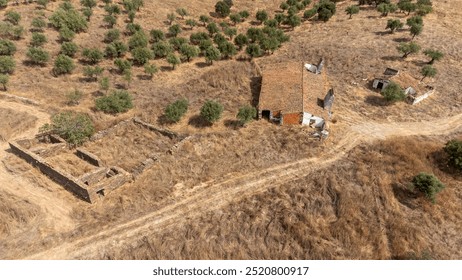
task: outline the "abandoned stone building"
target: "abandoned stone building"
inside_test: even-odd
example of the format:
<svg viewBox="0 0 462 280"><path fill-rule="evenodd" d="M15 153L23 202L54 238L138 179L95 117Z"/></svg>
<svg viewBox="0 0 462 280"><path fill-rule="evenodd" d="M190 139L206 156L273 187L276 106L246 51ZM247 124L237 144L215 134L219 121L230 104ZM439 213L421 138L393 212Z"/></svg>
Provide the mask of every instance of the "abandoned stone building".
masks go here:
<svg viewBox="0 0 462 280"><path fill-rule="evenodd" d="M403 88L407 97L407 101L411 104L416 104L429 97L434 93L434 88L413 77L409 74L404 72L389 68L387 68L381 78L377 78L373 80L372 87L381 91L385 89L391 81L397 84L402 88Z"/></svg>
<svg viewBox="0 0 462 280"><path fill-rule="evenodd" d="M323 59L317 66L295 62L276 64L262 70L262 86L258 106L259 118L265 118L283 125L308 125L318 128L324 128L326 119L330 115L334 99L334 92L329 86L326 73L323 69Z"/></svg>

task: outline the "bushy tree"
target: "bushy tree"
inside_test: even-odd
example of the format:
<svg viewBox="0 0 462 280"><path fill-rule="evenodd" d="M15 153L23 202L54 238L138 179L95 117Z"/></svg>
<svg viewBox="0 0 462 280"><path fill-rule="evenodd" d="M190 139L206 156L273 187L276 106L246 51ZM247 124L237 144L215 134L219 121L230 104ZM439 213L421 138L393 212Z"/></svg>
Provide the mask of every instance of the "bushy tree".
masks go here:
<svg viewBox="0 0 462 280"><path fill-rule="evenodd" d="M260 45L253 43L251 44L249 44L246 49L246 53L252 58L258 57L262 55L262 51L260 47Z"/></svg>
<svg viewBox="0 0 462 280"><path fill-rule="evenodd" d="M34 30L39 31L41 32L47 25L45 20L39 17L32 19L31 26L32 26Z"/></svg>
<svg viewBox="0 0 462 280"><path fill-rule="evenodd" d="M215 11L219 16L223 17L227 17L230 13L230 6L223 1L220 1L216 3L215 7Z"/></svg>
<svg viewBox="0 0 462 280"><path fill-rule="evenodd" d="M16 65L15 61L14 61L13 57L9 56L0 56L0 73L3 74L9 74L13 73Z"/></svg>
<svg viewBox="0 0 462 280"><path fill-rule="evenodd" d="M403 27L403 23L398 19L389 19L387 22L386 29L390 29L390 32L393 33L394 33L395 30Z"/></svg>
<svg viewBox="0 0 462 280"><path fill-rule="evenodd" d="M412 12L416 10L417 6L415 3L411 2L411 0L400 0L397 5L398 8L402 11L407 12L408 15Z"/></svg>
<svg viewBox="0 0 462 280"><path fill-rule="evenodd" d="M0 0L0 8L4 8L7 7L9 0Z"/></svg>
<svg viewBox="0 0 462 280"><path fill-rule="evenodd" d="M188 109L188 101L185 99L180 99L170 104L165 108L164 113L165 117L171 122L175 123L181 120L181 119L186 113Z"/></svg>
<svg viewBox="0 0 462 280"><path fill-rule="evenodd" d="M5 39L0 39L0 55L2 56L6 55L10 56L15 54L14 53L16 52L16 47L14 43L9 40Z"/></svg>
<svg viewBox="0 0 462 280"><path fill-rule="evenodd" d="M285 23L290 26L291 26L293 30L296 27L301 25L301 18L297 15L292 15L287 17Z"/></svg>
<svg viewBox="0 0 462 280"><path fill-rule="evenodd" d="M104 69L102 67L98 66L93 66L95 67L90 66L86 66L85 68L84 66L83 72L84 76L89 80L97 81L98 77L99 76L103 73Z"/></svg>
<svg viewBox="0 0 462 280"><path fill-rule="evenodd" d="M436 61L438 61L442 59L444 55L443 53L437 50L433 49L426 49L423 53L431 59L428 63L428 64L432 64Z"/></svg>
<svg viewBox="0 0 462 280"><path fill-rule="evenodd" d="M200 112L200 116L204 119L210 123L214 123L220 119L224 109L223 105L215 101L209 100L207 100L201 108Z"/></svg>
<svg viewBox="0 0 462 280"><path fill-rule="evenodd" d="M78 50L78 46L75 43L71 42L64 42L61 46L60 54L62 54L69 57L74 57Z"/></svg>
<svg viewBox="0 0 462 280"><path fill-rule="evenodd" d="M97 110L102 111L109 114L114 114L127 112L129 109L133 108L132 97L127 91L123 90L116 90L109 95L98 98L95 102L95 106Z"/></svg>
<svg viewBox="0 0 462 280"><path fill-rule="evenodd" d="M110 85L109 78L107 77L103 77L100 79L99 86L101 91L105 91L107 94L107 92L109 89Z"/></svg>
<svg viewBox="0 0 462 280"><path fill-rule="evenodd" d="M179 16L181 16L182 19L184 19L184 17L188 15L188 13L186 9L184 8L177 8L177 10L176 11Z"/></svg>
<svg viewBox="0 0 462 280"><path fill-rule="evenodd" d="M253 43L260 40L262 37L263 39L264 34L263 30L259 28L255 28L251 27L252 28L247 29L247 33L246 34L249 41Z"/></svg>
<svg viewBox="0 0 462 280"><path fill-rule="evenodd" d="M172 69L175 70L176 66L180 64L181 62L177 55L176 55L173 53L169 53L166 58L168 63L172 65Z"/></svg>
<svg viewBox="0 0 462 280"><path fill-rule="evenodd" d="M451 140L445 145L444 150L448 155L449 157L449 162L448 160L449 165L461 171L462 171L462 141L453 139L454 140Z"/></svg>
<svg viewBox="0 0 462 280"><path fill-rule="evenodd" d="M130 36L138 32L142 31L142 29L141 25L134 23L127 23L126 27L125 34Z"/></svg>
<svg viewBox="0 0 462 280"><path fill-rule="evenodd" d="M81 11L81 12L83 16L86 20L87 22L90 21L91 16L93 15L93 11L92 9L87 7L83 7Z"/></svg>
<svg viewBox="0 0 462 280"><path fill-rule="evenodd" d="M222 44L223 43L227 42L227 41L226 37L222 34L221 33L217 33L213 38L214 43L218 45Z"/></svg>
<svg viewBox="0 0 462 280"><path fill-rule="evenodd" d="M173 25L172 24L176 18L176 15L173 13L169 13L168 15L167 13L167 18L169 22L169 25Z"/></svg>
<svg viewBox="0 0 462 280"><path fill-rule="evenodd" d="M222 57L226 59L229 58L233 57L237 52L235 45L230 42L226 41L219 45L218 48L220 51L222 55Z"/></svg>
<svg viewBox="0 0 462 280"><path fill-rule="evenodd" d="M74 89L66 94L66 105L71 106L75 106L79 104L83 96L83 94L80 90Z"/></svg>
<svg viewBox="0 0 462 280"><path fill-rule="evenodd" d="M48 62L50 58L49 53L45 50L39 47L30 47L27 52L26 55L30 63L38 65L44 65Z"/></svg>
<svg viewBox="0 0 462 280"><path fill-rule="evenodd" d="M316 7L316 10L318 14L318 19L323 21L326 22L335 14L336 10L336 5L334 2L327 0L321 0Z"/></svg>
<svg viewBox="0 0 462 280"><path fill-rule="evenodd" d="M250 16L250 14L247 10L243 10L239 12L240 18L241 16L242 21L246 19Z"/></svg>
<svg viewBox="0 0 462 280"><path fill-rule="evenodd" d="M395 4L387 3L382 3L377 6L377 10L381 13L382 16L386 16L391 12L395 12L397 10L397 6Z"/></svg>
<svg viewBox="0 0 462 280"><path fill-rule="evenodd" d="M118 69L119 71L119 73L123 73L127 70L130 70L132 66L131 62L130 61L118 58L116 59L115 59L114 63Z"/></svg>
<svg viewBox="0 0 462 280"><path fill-rule="evenodd" d="M96 6L96 0L80 0L80 2L82 6L92 8Z"/></svg>
<svg viewBox="0 0 462 280"><path fill-rule="evenodd" d="M406 26L407 25L411 27L414 25L423 25L423 18L420 16L415 16L408 18L406 22Z"/></svg>
<svg viewBox="0 0 462 280"><path fill-rule="evenodd" d="M134 63L137 65L142 65L146 64L149 60L153 58L153 54L151 50L149 48L145 47L140 47L133 49L131 52L133 59Z"/></svg>
<svg viewBox="0 0 462 280"><path fill-rule="evenodd" d="M169 56L167 55L173 52L173 47L167 42L160 41L160 42L155 43L152 45L152 49L155 57L158 58L163 58Z"/></svg>
<svg viewBox="0 0 462 280"><path fill-rule="evenodd" d="M250 106L244 106L240 108L236 116L242 126L250 122L254 119L255 119L257 114L257 110L254 107Z"/></svg>
<svg viewBox="0 0 462 280"><path fill-rule="evenodd" d="M147 63L144 66L144 71L148 76L149 74L150 79L152 80L154 74L158 72L158 68L155 64L151 64Z"/></svg>
<svg viewBox="0 0 462 280"><path fill-rule="evenodd" d="M52 70L54 75L59 75L71 73L75 68L75 66L73 60L69 57L63 54L59 54L55 61L53 70Z"/></svg>
<svg viewBox="0 0 462 280"><path fill-rule="evenodd" d="M415 188L419 191L423 193L426 197L434 203L436 202L436 194L438 193L446 187L442 184L442 183L435 175L422 172L413 178L412 183Z"/></svg>
<svg viewBox="0 0 462 280"><path fill-rule="evenodd" d="M401 101L405 99L406 96L403 89L397 84L393 82L390 82L382 91L381 93L384 97L386 101L391 102Z"/></svg>
<svg viewBox="0 0 462 280"><path fill-rule="evenodd" d="M234 42L238 47L240 51L244 45L245 46L248 42L248 39L246 35L241 33L236 36L234 40Z"/></svg>
<svg viewBox="0 0 462 280"><path fill-rule="evenodd" d="M410 32L412 36L412 39L416 38L414 37L421 34L423 29L423 25L417 24L413 24L410 29Z"/></svg>
<svg viewBox="0 0 462 280"><path fill-rule="evenodd" d="M60 41L65 42L69 42L73 40L75 36L75 32L70 29L66 26L63 26L59 31L59 37Z"/></svg>
<svg viewBox="0 0 462 280"><path fill-rule="evenodd" d="M401 53L403 54L403 58L406 58L408 55L417 53L419 52L421 48L418 44L414 42L409 42L411 43L401 43L397 46L397 50Z"/></svg>
<svg viewBox="0 0 462 280"><path fill-rule="evenodd" d="M169 42L170 44L174 49L179 51L181 46L188 43L188 40L186 38L182 37L172 37L174 38L170 38Z"/></svg>
<svg viewBox="0 0 462 280"><path fill-rule="evenodd" d="M104 8L104 10L108 13L106 14L113 15L119 15L121 12L120 7L116 4L112 4L110 5L106 5Z"/></svg>
<svg viewBox="0 0 462 280"><path fill-rule="evenodd" d="M426 65L421 69L421 73L423 77L421 80L421 82L427 77L434 77L437 73L437 72L436 68L435 68L430 65Z"/></svg>
<svg viewBox="0 0 462 280"><path fill-rule="evenodd" d="M185 23L189 26L192 31L194 27L197 26L197 21L193 19L187 19Z"/></svg>
<svg viewBox="0 0 462 280"><path fill-rule="evenodd" d="M5 20L9 22L14 25L18 25L21 19L21 14L15 11L10 11L12 10L5 12Z"/></svg>
<svg viewBox="0 0 462 280"><path fill-rule="evenodd" d="M9 81L9 76L5 74L0 74L0 85L1 83L5 92L7 89L7 85Z"/></svg>
<svg viewBox="0 0 462 280"><path fill-rule="evenodd" d="M268 14L266 10L258 10L256 13L256 19L261 22L259 23L261 24L268 19Z"/></svg>
<svg viewBox="0 0 462 280"><path fill-rule="evenodd" d="M30 45L34 47L39 47L44 45L47 41L47 39L45 35L41 33L35 32L33 32L32 35L32 39Z"/></svg>
<svg viewBox="0 0 462 280"><path fill-rule="evenodd" d="M106 46L105 50L104 55L109 58L120 57L124 56L124 54L128 51L128 47L121 41L114 41Z"/></svg>
<svg viewBox="0 0 462 280"><path fill-rule="evenodd" d="M345 11L349 16L350 20L354 14L358 14L360 10L359 11L359 6L355 5L350 5L352 6L348 6L345 10Z"/></svg>
<svg viewBox="0 0 462 280"><path fill-rule="evenodd" d="M208 24L210 21L210 17L209 17L205 15L200 15L199 20L199 21L203 23L203 26L207 26L205 25Z"/></svg>
<svg viewBox="0 0 462 280"><path fill-rule="evenodd" d="M149 39L147 35L142 31L138 31L132 36L130 38L128 42L128 46L130 50L137 48L143 48L148 46Z"/></svg>
<svg viewBox="0 0 462 280"><path fill-rule="evenodd" d="M200 51L198 47L191 45L187 44L183 44L180 48L180 52L183 57L184 58L189 62L191 58L197 57L198 56Z"/></svg>
<svg viewBox="0 0 462 280"><path fill-rule="evenodd" d="M205 55L206 61L210 63L211 64L213 64L213 61L217 61L221 59L221 53L219 49L213 46L209 46L205 51Z"/></svg>
<svg viewBox="0 0 462 280"><path fill-rule="evenodd" d="M87 30L87 21L84 16L83 16L77 11L73 9L67 10L60 8L51 15L49 19L51 24L58 30L65 26L74 32L78 33Z"/></svg>
<svg viewBox="0 0 462 280"><path fill-rule="evenodd" d="M117 23L117 18L115 16L111 15L105 15L103 19L103 20L107 25L110 29L111 28Z"/></svg>
<svg viewBox="0 0 462 280"><path fill-rule="evenodd" d="M110 43L111 43L120 39L120 31L117 29L111 29L106 32L104 39L105 42Z"/></svg>
<svg viewBox="0 0 462 280"><path fill-rule="evenodd" d="M176 37L180 34L182 30L180 25L179 24L175 24L171 26L170 26L168 30L169 30L170 37L171 36Z"/></svg>
<svg viewBox="0 0 462 280"><path fill-rule="evenodd" d="M96 64L100 62L103 58L104 54L99 49L95 48L85 48L84 50L83 48L82 54L88 63L92 64Z"/></svg>
<svg viewBox="0 0 462 280"><path fill-rule="evenodd" d="M190 42L195 45L201 44L200 43L201 41L210 39L210 37L207 33L203 32L195 32L197 33L192 33L190 36Z"/></svg>
<svg viewBox="0 0 462 280"><path fill-rule="evenodd" d="M69 144L74 145L81 145L92 136L95 131L93 123L91 119L88 115L83 113L69 112L63 112L52 116L51 120L51 124L46 124L39 129L43 133L52 134L56 134L65 139Z"/></svg>
<svg viewBox="0 0 462 280"><path fill-rule="evenodd" d="M150 31L151 42L155 43L158 42L165 40L165 35L163 31L158 29L154 29Z"/></svg>
<svg viewBox="0 0 462 280"><path fill-rule="evenodd" d="M212 40L208 39L204 40L201 40L199 44L199 47L202 53L206 53L205 52L209 47L213 46L213 44Z"/></svg>
<svg viewBox="0 0 462 280"><path fill-rule="evenodd" d="M233 23L235 25L243 20L242 19L242 18L240 14L239 13L235 13L230 15L230 19Z"/></svg>
<svg viewBox="0 0 462 280"><path fill-rule="evenodd" d="M210 35L212 35L218 33L220 30L216 23L212 22L208 24L206 28Z"/></svg>

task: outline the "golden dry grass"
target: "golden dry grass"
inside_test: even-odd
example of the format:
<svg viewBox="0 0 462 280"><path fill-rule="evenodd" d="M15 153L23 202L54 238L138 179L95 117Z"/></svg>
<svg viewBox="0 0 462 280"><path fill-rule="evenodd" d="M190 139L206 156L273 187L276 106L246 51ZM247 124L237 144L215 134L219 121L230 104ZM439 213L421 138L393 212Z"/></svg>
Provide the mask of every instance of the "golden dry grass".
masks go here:
<svg viewBox="0 0 462 280"><path fill-rule="evenodd" d="M441 149L441 144L433 139L421 139L397 138L370 145L363 145L354 149L347 158L324 170L276 188L272 188L263 194L247 198L220 211L205 213L199 221L187 221L159 235L143 237L134 245L121 249L110 250L105 257L117 259L377 259L410 258L414 252L418 257L425 252L435 259L461 259L461 240L459 234L462 229L460 178L443 172L437 168L432 154ZM420 171L434 172L447 186L439 195L435 205L408 188L409 180Z"/></svg>
<svg viewBox="0 0 462 280"><path fill-rule="evenodd" d="M0 108L0 141L5 141L9 140L13 137L19 133L27 130L35 125L37 118L27 113L23 112L18 112L8 108Z"/></svg>
<svg viewBox="0 0 462 280"><path fill-rule="evenodd" d="M460 258L461 208L460 178L445 174L436 167L431 153L441 149L440 138L430 139L398 139L361 146L332 167L256 196L244 199L220 211L204 213L201 219L180 224L157 236L140 237L137 243L125 248L108 249L107 258L181 258L343 259L384 259L405 257L411 252L418 254L427 251L435 258ZM30 181L30 186L42 188L49 193L50 202L63 201L74 210L63 215L74 222L69 228L58 227L64 219L55 219L54 224L38 225L31 221L21 224L21 231L12 238L0 236L1 258L19 258L51 246L106 229L168 205L180 194L187 195L190 187L219 178L229 177L317 155L326 148L308 137L310 130L277 127L263 121L254 123L243 129L235 129L234 116L239 106L255 102L258 91L258 78L250 63L231 60L218 62L206 67L203 58L198 58L172 72L164 60L152 61L162 69L151 81L138 78L144 73L141 67L134 67L134 79L129 89L134 95L135 108L126 114L111 116L92 111L94 101L98 94L98 83L81 82L83 65L79 64L73 75L56 78L51 75L52 61L45 67L32 67L22 64L31 34L27 32L25 38L17 42L18 51L15 56L17 67L10 80L9 93L38 100L51 114L66 108L90 113L98 129L107 128L121 120L136 115L147 121L183 133L200 135L188 142L172 156L167 155L133 183L115 191L99 204L89 205L77 199L22 161L10 158L5 161L13 173ZM342 10L353 1L345 1L338 4L338 13L327 23L305 22L291 34L291 41L272 56L257 59L261 66L291 60L313 63L324 56L330 80L336 92L334 111L335 125L331 125L333 141L338 141L348 126L368 120L389 121L414 121L460 113L460 84L462 39L461 2L435 0L435 12L425 18L424 33L415 39L423 46L441 49L445 54L444 60L435 64L440 74L432 81L438 93L415 107L403 103L383 107L379 95L369 90L366 84L388 67L403 69L418 78L419 69L427 59L421 54L401 61L395 48L399 40L410 37L406 29L391 36L384 33L387 18L397 17L405 21L405 17L396 13L384 19L374 9L364 8L350 20ZM165 15L181 5L188 9L194 18L213 9L214 0L185 2L178 0L147 1L137 20L145 29L158 28L166 30ZM125 154L141 159L131 133L145 140L146 148L141 149L142 158L156 147L149 133L138 135L135 128L123 132L108 145L100 145L100 156L114 165L127 164L128 169L134 164L131 158L118 161ZM434 206L405 188L410 177L421 171L434 171L448 186L439 196L438 204ZM95 46L103 48L102 7L97 7L90 23L89 33L78 34L75 40L82 47ZM216 99L225 105L224 118L212 127L203 125L196 117L205 99ZM179 124L164 124L161 117L166 104L183 97L190 99L190 111ZM259 1L235 0L235 8L253 11L264 7L274 11L281 1ZM27 28L37 12L32 5L9 6L0 15L9 10L18 10L23 16L21 24ZM81 104L73 108L65 107L65 93L75 88L84 92ZM48 28L45 33L50 41L45 46L55 58L59 50L58 33ZM112 61L100 62L113 86L126 84L121 77L108 71L114 67ZM32 217L29 206L21 203L17 212L9 199L0 213L7 216L10 210ZM59 3L54 1L45 12L48 17ZM123 29L125 24L119 19L117 27ZM11 220L13 227L18 229L16 220ZM190 31L182 33L187 37Z"/></svg>

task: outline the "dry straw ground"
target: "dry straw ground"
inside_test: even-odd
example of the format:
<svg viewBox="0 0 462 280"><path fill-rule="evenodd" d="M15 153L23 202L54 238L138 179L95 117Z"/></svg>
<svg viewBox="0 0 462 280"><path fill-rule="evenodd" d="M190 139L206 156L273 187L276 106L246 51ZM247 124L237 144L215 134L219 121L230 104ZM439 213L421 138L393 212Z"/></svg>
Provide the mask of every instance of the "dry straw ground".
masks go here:
<svg viewBox="0 0 462 280"><path fill-rule="evenodd" d="M37 100L38 107L0 100L0 133L5 140L21 137L31 137L52 113L66 108L90 113L100 130L134 115L180 133L198 135L173 155L166 155L135 182L114 192L99 204L89 205L74 197L22 161L8 153L6 142L1 142L0 191L0 258L25 258L36 252L40 258L206 258L371 259L408 258L414 253L441 259L461 258L461 178L445 170L439 152L449 136L397 138L376 142L371 140L393 135L417 135L420 127L424 135L439 134L454 129L453 137L460 135L462 48L462 2L433 0L435 12L425 17L424 32L414 40L424 47L434 47L445 52L445 58L436 64L439 74L429 81L438 89L434 96L414 107L403 103L385 107L377 93L368 90L368 82L389 66L406 71L419 78L419 70L427 58L420 54L401 61L395 47L399 41L411 39L406 29L390 36L384 29L388 18L405 16L397 13L383 19L374 9L364 8L350 20L342 10L353 1L338 3L338 13L327 23L305 22L291 33L291 41L272 56L257 59L261 66L288 60L315 62L322 56L326 59L326 68L337 95L334 110L335 124L331 124L331 136L324 144L309 138L310 130L294 127L278 127L260 120L242 129L236 129L234 121L237 108L255 101L258 85L257 75L249 62L229 60L206 66L202 57L171 71L163 60L154 61L161 69L153 81L138 79L143 69L135 68L130 90L134 95L135 109L118 116L108 116L91 110L99 85L82 81L82 64L72 75L56 78L51 75L51 65L31 68L23 63L30 35L17 43L17 68L10 81L8 93ZM213 10L214 1L147 1L137 20L147 29L156 28L167 29L166 14L183 5L195 17ZM420 171L434 172L447 186L434 206L406 188L411 176ZM225 105L224 118L213 127L204 126L197 116L200 107L205 99L216 99ZM163 124L161 116L165 105L180 97L190 99L190 111L180 123L173 125ZM88 32L77 36L76 41L81 46L103 46L102 7L97 7ZM120 136L108 142L100 154L112 163L118 154L138 155L136 150ZM281 1L259 1L235 0L235 8L254 11L263 7L274 12ZM33 4L7 7L22 13L22 25L29 26L36 11ZM77 88L84 92L84 97L80 105L72 108L65 105L65 93ZM234 194L212 204L213 211L208 211L201 201L208 192L219 197L221 191ZM59 50L56 31L47 28L47 49L55 56ZM129 223L144 223L143 217L150 217L154 221L140 232ZM176 215L170 220L162 220L164 226L156 229L157 213ZM121 77L106 70L112 85L125 84ZM143 156L158 150L154 145L147 145L141 152ZM110 242L112 229L116 231L120 245ZM151 139L149 134L139 135L133 130L119 133L133 133L142 139ZM54 1L44 13L48 16L59 3ZM112 62L105 60L100 65L110 70ZM393 122L407 121L394 131ZM105 246L90 249L93 240ZM59 254L52 250L66 244ZM332 156L333 161L324 162L324 157ZM355 145L366 139L370 140L353 149ZM441 122L421 122L438 118ZM253 194L252 186L260 191ZM272 178L272 167L277 177Z"/></svg>

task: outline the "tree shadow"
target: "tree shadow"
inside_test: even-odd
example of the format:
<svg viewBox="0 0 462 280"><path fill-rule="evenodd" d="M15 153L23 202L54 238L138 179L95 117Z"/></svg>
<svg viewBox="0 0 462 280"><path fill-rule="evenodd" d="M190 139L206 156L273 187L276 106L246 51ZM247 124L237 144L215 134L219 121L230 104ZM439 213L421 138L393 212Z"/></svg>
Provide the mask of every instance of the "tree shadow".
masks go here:
<svg viewBox="0 0 462 280"><path fill-rule="evenodd" d="M413 64L419 67L422 67L426 65L429 65L428 62L424 61L413 61Z"/></svg>
<svg viewBox="0 0 462 280"><path fill-rule="evenodd" d="M410 188L397 183L393 183L392 185L392 189L395 197L400 203L411 209L415 209L419 206L418 205L416 200L419 198L419 194L410 189ZM409 181L411 180L410 178Z"/></svg>
<svg viewBox="0 0 462 280"><path fill-rule="evenodd" d="M259 102L260 93L261 91L262 77L258 76L251 78L250 85L252 97L251 103L253 107L257 107Z"/></svg>
<svg viewBox="0 0 462 280"><path fill-rule="evenodd" d="M428 159L429 157L433 163L438 169L447 174L449 174L453 176L456 180L461 180L462 178L462 173L458 169L453 167L448 164L449 159L447 154L443 149L439 149L439 150L433 152L428 155Z"/></svg>
<svg viewBox="0 0 462 280"><path fill-rule="evenodd" d="M228 128L232 129L237 130L243 127L239 121L234 119L228 119L224 121L224 125Z"/></svg>
<svg viewBox="0 0 462 280"><path fill-rule="evenodd" d="M402 58L399 56L384 56L380 58L383 60L388 61L396 61Z"/></svg>
<svg viewBox="0 0 462 280"><path fill-rule="evenodd" d="M377 31L373 33L376 34L374 35L383 36L389 34L393 34L389 32L391 31Z"/></svg>
<svg viewBox="0 0 462 280"><path fill-rule="evenodd" d="M206 62L196 62L195 65L200 68L205 68L213 65Z"/></svg>
<svg viewBox="0 0 462 280"><path fill-rule="evenodd" d="M364 101L368 104L377 107L382 107L389 106L390 104L389 102L385 100L382 96L370 95L366 97Z"/></svg>
<svg viewBox="0 0 462 280"><path fill-rule="evenodd" d="M97 91L92 92L91 95L94 97L101 97L105 95L102 91L97 90Z"/></svg>
<svg viewBox="0 0 462 280"><path fill-rule="evenodd" d="M144 74L141 74L137 75L137 78L140 80L152 80L152 79L151 75Z"/></svg>
<svg viewBox="0 0 462 280"><path fill-rule="evenodd" d="M165 115L166 114L163 114L157 118L156 122L157 124L162 126L174 123L170 121Z"/></svg>
<svg viewBox="0 0 462 280"><path fill-rule="evenodd" d="M410 40L412 39L405 37L401 37L399 38L395 38L392 40L399 43L412 41Z"/></svg>
<svg viewBox="0 0 462 280"><path fill-rule="evenodd" d="M160 71L165 72L171 72L175 70L170 66L161 66L160 69Z"/></svg>
<svg viewBox="0 0 462 280"><path fill-rule="evenodd" d="M194 115L189 119L188 124L189 125L193 126L197 128L201 128L210 127L211 125L211 124L199 115Z"/></svg>

